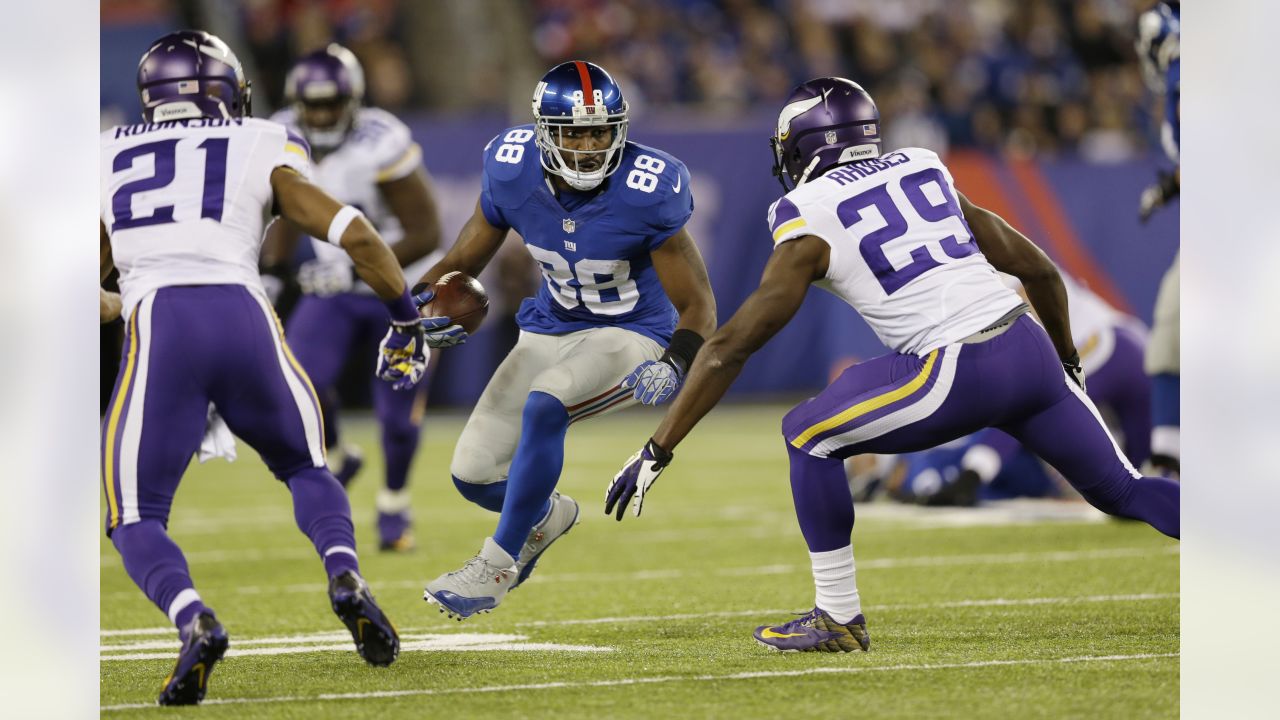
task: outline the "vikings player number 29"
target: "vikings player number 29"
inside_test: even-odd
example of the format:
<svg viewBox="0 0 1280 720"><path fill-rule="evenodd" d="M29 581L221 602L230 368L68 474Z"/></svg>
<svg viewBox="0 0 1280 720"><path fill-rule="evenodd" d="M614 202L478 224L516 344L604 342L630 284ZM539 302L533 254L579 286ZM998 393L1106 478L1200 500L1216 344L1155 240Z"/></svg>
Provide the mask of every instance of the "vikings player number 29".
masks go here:
<svg viewBox="0 0 1280 720"><path fill-rule="evenodd" d="M936 244L947 259L962 259L978 252L970 230L943 174L937 168L927 168L900 178L898 188L914 210L914 217L905 217L887 183L842 201L837 207L837 215L844 226L850 228L869 219L864 211L875 207L885 226L864 235L859 245L860 253L887 294L892 294L912 280L944 263L928 247ZM907 234L917 220L929 224L950 223L954 232L935 241L936 231L921 236L931 238L910 250L910 262L896 269L886 255L884 248L886 244ZM940 201L935 203L930 194Z"/></svg>
<svg viewBox="0 0 1280 720"><path fill-rule="evenodd" d="M197 152L203 155L203 187L200 217L221 221L223 212L229 138L207 138L197 144L176 139L168 139L131 147L117 154L112 163L112 172L117 174L131 169L145 158L151 158L152 174L122 185L112 198L113 222L111 231L175 222L175 205L156 206L149 214L140 217L134 216L134 198L136 194L163 189L175 181L178 152Z"/></svg>

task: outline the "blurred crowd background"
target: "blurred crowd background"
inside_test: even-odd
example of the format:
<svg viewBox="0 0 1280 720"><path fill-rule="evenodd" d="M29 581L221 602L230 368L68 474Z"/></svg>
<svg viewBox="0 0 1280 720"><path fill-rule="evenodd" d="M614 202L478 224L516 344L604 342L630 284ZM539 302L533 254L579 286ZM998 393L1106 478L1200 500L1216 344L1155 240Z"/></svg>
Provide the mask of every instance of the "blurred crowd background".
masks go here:
<svg viewBox="0 0 1280 720"><path fill-rule="evenodd" d="M1120 309L1149 321L1160 277L1178 246L1177 210L1138 224L1138 197L1167 161L1158 146L1158 100L1146 89L1133 46L1137 17L1153 0L102 0L101 125L136 122L140 111L135 83L138 58L154 39L179 27L201 27L225 39L237 53L253 83L253 114L264 118L280 107L285 76L294 58L337 40L353 50L365 69L368 102L401 116L421 145L440 211L444 243L450 244L471 212L478 192L481 148L507 126L530 122L532 88L548 67L571 58L599 62L618 79L632 107L631 139L669 151L689 166L697 209L688 227L705 257L723 321L752 290L771 249L764 214L781 190L771 174L767 139L791 87L814 76L838 74L862 83L881 105L886 147L920 146L943 154L960 188L1038 241L1062 268ZM752 397L811 391L851 358L880 354L881 343L834 298L811 292L805 309L780 337L751 359L732 393ZM514 308L538 286L537 272L517 243L510 244L480 279L494 297L494 311L464 352L438 364L430 384L433 405L468 405L514 340ZM347 408L365 405L370 368L351 363L341 389ZM118 328L107 328L103 340L104 398L118 354ZM793 346L810 350L797 359Z"/></svg>
<svg viewBox="0 0 1280 720"><path fill-rule="evenodd" d="M102 0L104 125L133 119L136 108L132 70L147 41L175 26L203 26L228 40L250 67L258 116L278 105L290 59L336 40L352 48L365 66L371 102L394 111L440 114L499 113L524 118L531 86L547 67L568 59L591 59L610 70L628 93L637 117L712 127L736 126L770 116L795 84L815 76L836 74L859 81L877 98L886 121L889 146L920 145L944 152L951 148L975 148L1013 155L1077 154L1091 161L1118 161L1156 146L1152 102L1142 84L1132 44L1136 15L1152 3L1146 0L573 0Z"/></svg>

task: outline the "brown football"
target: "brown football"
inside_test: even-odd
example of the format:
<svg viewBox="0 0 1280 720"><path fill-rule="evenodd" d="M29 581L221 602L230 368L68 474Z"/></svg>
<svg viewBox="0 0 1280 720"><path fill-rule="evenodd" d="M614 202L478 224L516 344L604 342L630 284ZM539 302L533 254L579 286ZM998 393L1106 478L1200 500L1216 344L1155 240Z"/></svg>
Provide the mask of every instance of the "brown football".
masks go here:
<svg viewBox="0 0 1280 720"><path fill-rule="evenodd" d="M461 325L467 333L473 333L480 325L487 313L489 306L488 296L482 285L475 279L456 270L442 276L434 285L435 297L426 305L421 308L420 313L422 317L449 316L454 323Z"/></svg>

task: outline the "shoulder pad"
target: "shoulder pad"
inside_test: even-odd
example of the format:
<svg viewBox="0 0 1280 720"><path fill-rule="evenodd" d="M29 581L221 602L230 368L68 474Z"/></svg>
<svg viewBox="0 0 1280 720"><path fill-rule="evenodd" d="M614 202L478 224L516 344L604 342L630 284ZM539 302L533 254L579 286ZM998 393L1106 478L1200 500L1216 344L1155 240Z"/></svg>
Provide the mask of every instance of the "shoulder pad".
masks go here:
<svg viewBox="0 0 1280 720"><path fill-rule="evenodd" d="M515 208L523 205L542 178L542 169L533 124L512 127L496 136L485 146L483 164L484 182L487 183L492 201L500 208Z"/></svg>
<svg viewBox="0 0 1280 720"><path fill-rule="evenodd" d="M627 204L636 207L656 207L665 215L667 210L678 209L685 205L691 207L690 173L679 159L658 149L632 142L627 142L621 164L614 176L616 182L621 182L620 194Z"/></svg>

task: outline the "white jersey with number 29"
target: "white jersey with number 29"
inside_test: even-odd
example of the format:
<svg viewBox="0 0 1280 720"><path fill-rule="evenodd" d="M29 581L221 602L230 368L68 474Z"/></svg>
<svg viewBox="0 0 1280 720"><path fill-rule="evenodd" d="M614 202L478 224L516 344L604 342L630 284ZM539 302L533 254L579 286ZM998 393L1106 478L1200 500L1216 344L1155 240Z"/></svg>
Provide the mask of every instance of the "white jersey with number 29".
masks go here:
<svg viewBox="0 0 1280 720"><path fill-rule="evenodd" d="M842 299L859 313L888 347L903 353L922 354L957 341L987 327L1022 303L1017 294L1006 286L978 248L960 210L952 177L935 153L922 148L905 148L868 160L839 166L791 191L769 209L769 223L775 245L808 235L817 236L831 246L827 276L815 284Z"/></svg>
<svg viewBox="0 0 1280 720"><path fill-rule="evenodd" d="M269 176L276 167L289 167L309 177L308 149L304 141L277 123L255 118L229 119L201 118L116 127L101 134L101 218L109 236L114 264L119 270L125 317L146 294L161 287L179 285L237 284L260 288L258 263L264 228L272 217L273 195Z"/></svg>

